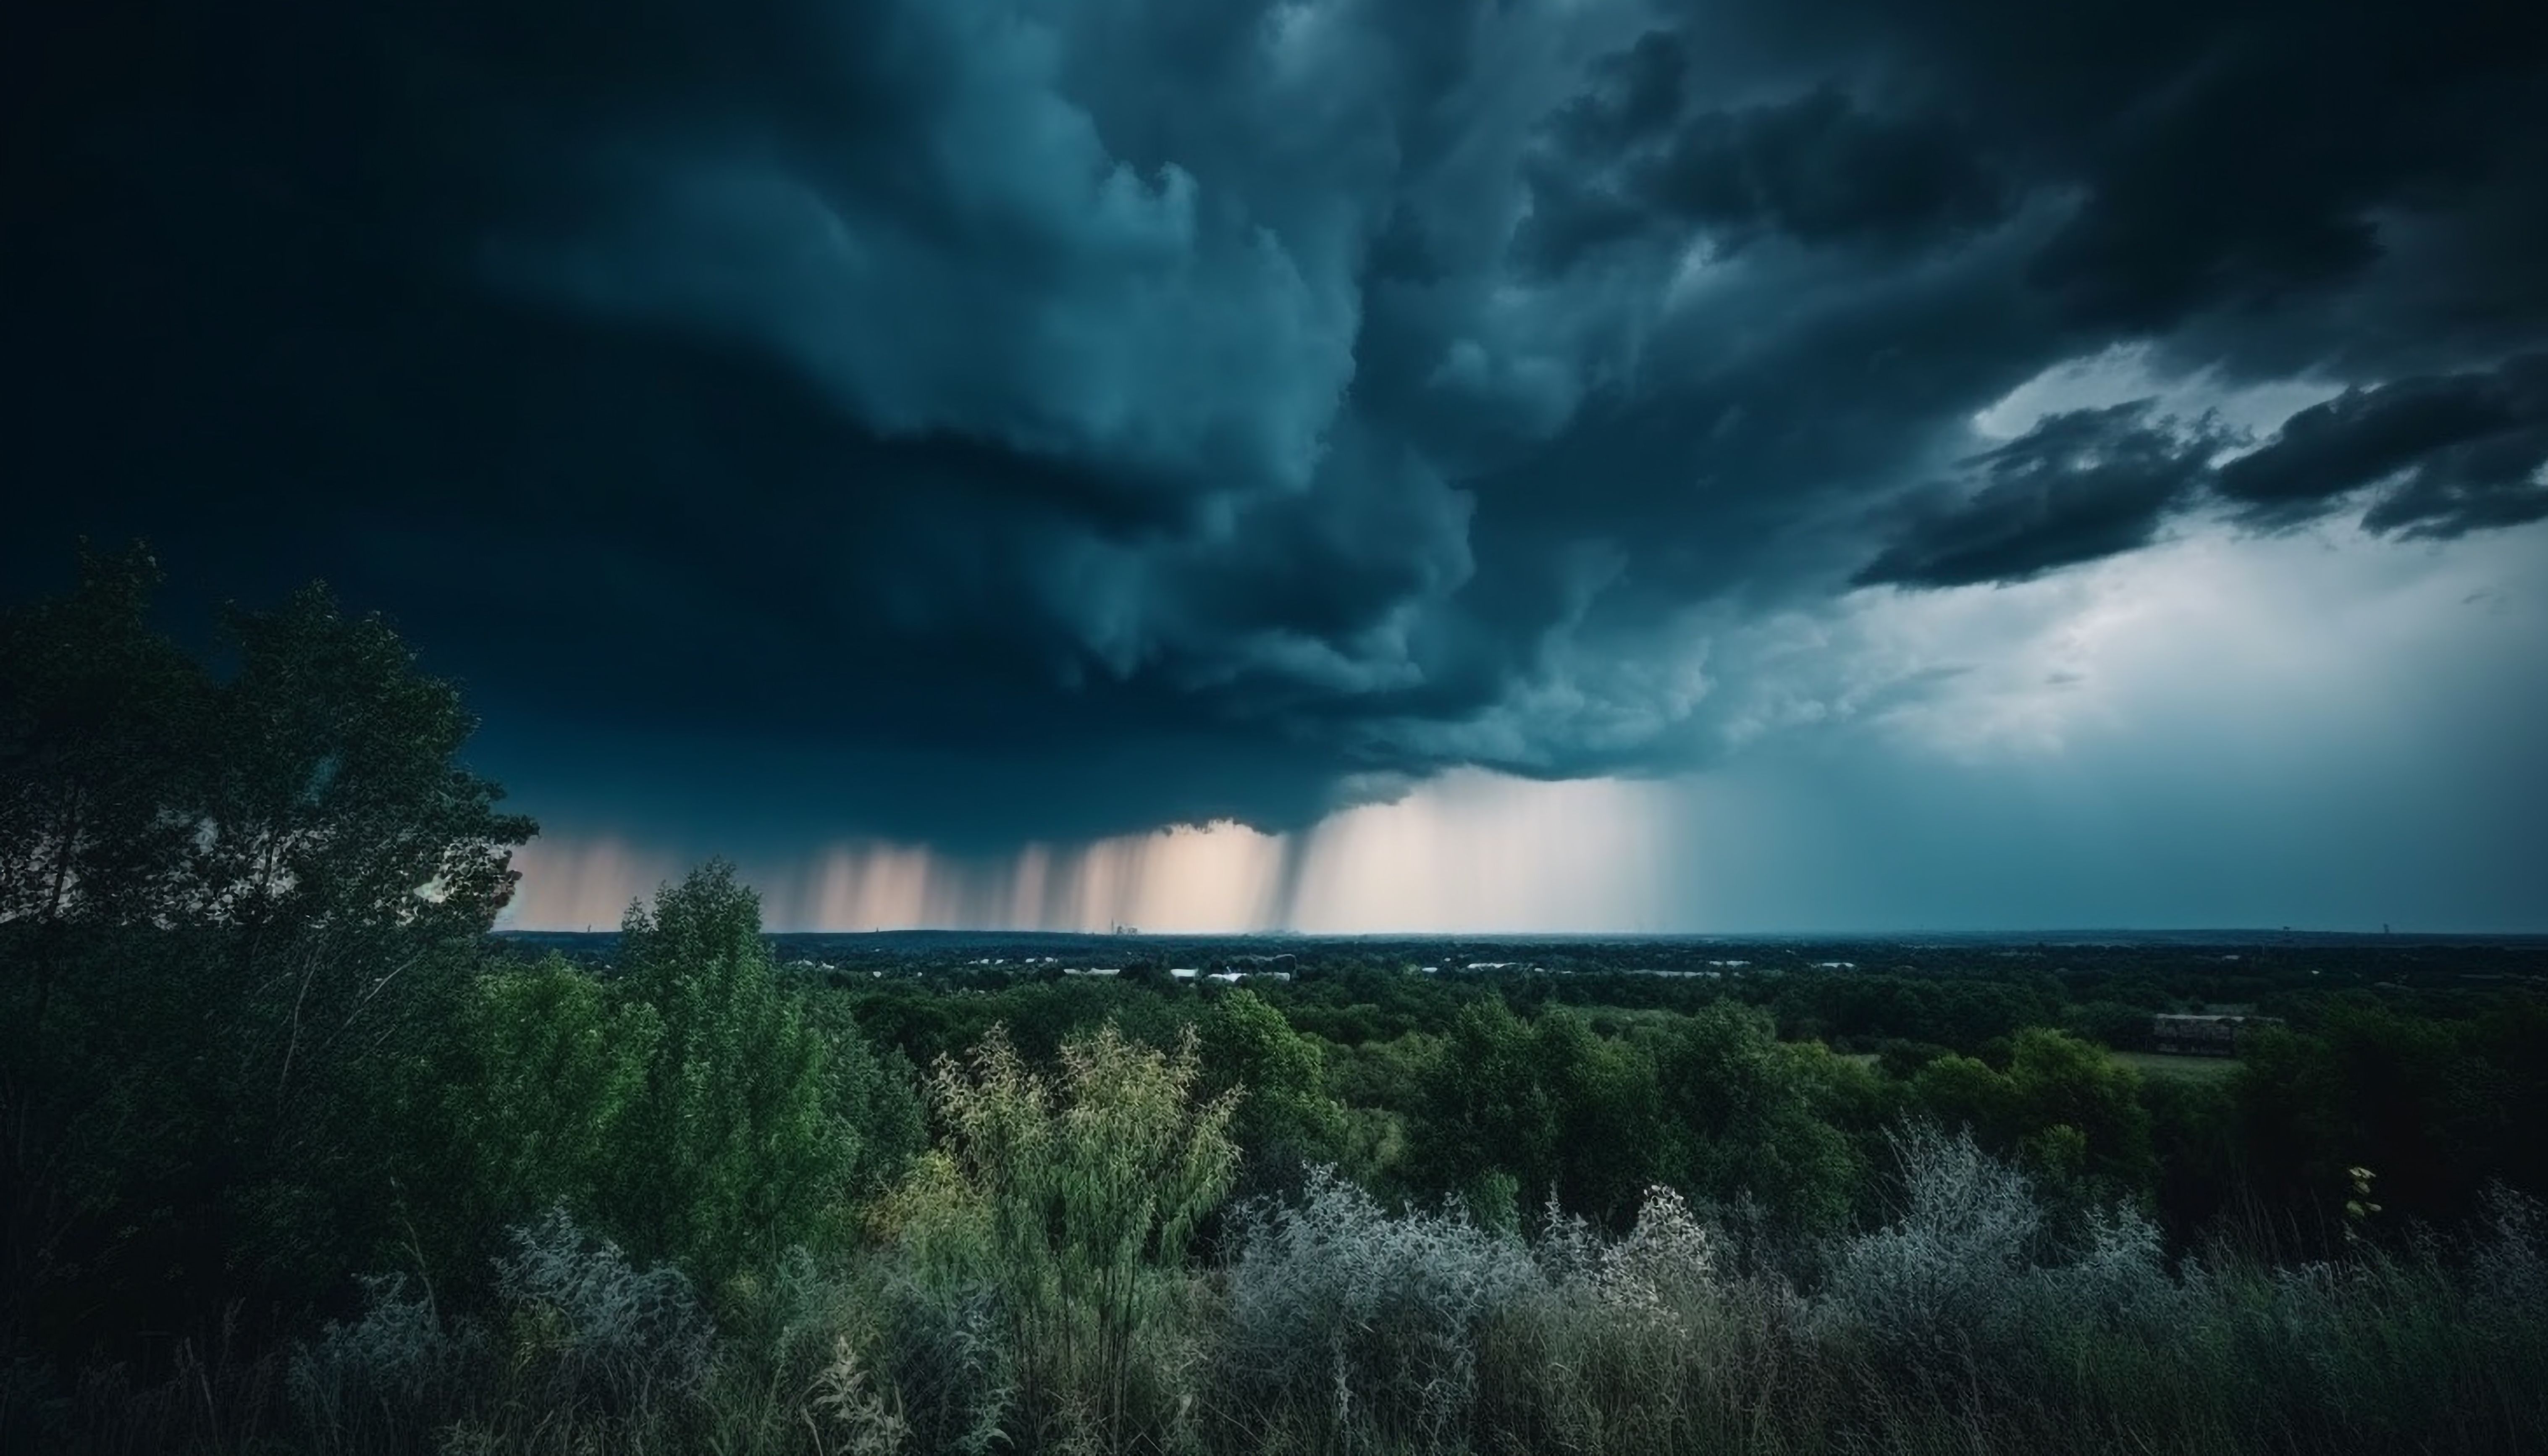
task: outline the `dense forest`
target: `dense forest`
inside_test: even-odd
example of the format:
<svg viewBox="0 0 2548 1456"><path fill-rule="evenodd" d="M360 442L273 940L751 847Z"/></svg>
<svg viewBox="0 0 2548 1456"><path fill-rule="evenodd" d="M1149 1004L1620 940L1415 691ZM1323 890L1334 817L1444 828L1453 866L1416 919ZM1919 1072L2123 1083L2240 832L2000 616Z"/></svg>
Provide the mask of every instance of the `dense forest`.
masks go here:
<svg viewBox="0 0 2548 1456"><path fill-rule="evenodd" d="M530 824L461 761L472 719L389 628L313 589L270 610L232 610L209 662L152 627L155 569L139 552L86 558L75 590L0 617L0 1207L7 1228L0 1450L133 1452L1743 1451L2525 1451L2548 1447L2548 955L2535 945L2003 946L1105 942L799 945L764 935L756 896L718 862L633 907L615 938L492 936ZM2157 1051L2154 1016L2238 1014L2232 1056Z"/></svg>

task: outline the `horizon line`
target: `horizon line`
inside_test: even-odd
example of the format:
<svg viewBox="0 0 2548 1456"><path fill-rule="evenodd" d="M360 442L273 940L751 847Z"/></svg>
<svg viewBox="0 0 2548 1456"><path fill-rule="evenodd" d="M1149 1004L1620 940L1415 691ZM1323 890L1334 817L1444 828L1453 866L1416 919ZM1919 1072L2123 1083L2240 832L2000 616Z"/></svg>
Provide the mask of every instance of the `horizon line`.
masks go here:
<svg viewBox="0 0 2548 1456"><path fill-rule="evenodd" d="M935 925L853 929L798 928L763 930L765 936L885 937L902 935L994 936L1065 939L1134 940L1225 940L1273 938L1328 942L1414 940L1529 940L1552 941L1695 940L1746 941L1810 940L1897 941L1926 937L2049 940L2055 937L2224 937L2261 939L2289 936L2343 937L2373 940L2453 939L2548 940L2548 929L2533 930L2366 929L2310 927L2169 926L2164 927L2063 926L2011 929L1774 930L1462 930L1413 928L1382 931L1309 932L1278 928L1210 931L1071 930ZM491 930L494 935L619 935L619 927L588 926L584 928L503 926Z"/></svg>

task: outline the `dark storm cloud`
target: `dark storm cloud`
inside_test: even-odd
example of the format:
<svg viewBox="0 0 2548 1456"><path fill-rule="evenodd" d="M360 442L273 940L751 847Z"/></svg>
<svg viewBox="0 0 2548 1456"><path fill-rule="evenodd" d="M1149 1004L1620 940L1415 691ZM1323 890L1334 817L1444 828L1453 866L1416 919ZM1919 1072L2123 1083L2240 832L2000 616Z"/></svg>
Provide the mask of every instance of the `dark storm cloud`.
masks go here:
<svg viewBox="0 0 2548 1456"><path fill-rule="evenodd" d="M2263 447L2225 466L2217 476L2220 494L2261 524L2288 523L2327 511L2365 487L2386 487L2363 519L2367 530L2443 538L2493 526L2516 524L2548 515L2548 485L2540 478L2548 463L2548 354L2517 357L2493 371L2406 379L2346 394L2299 412Z"/></svg>
<svg viewBox="0 0 2548 1456"><path fill-rule="evenodd" d="M2064 198L2067 216L2036 245L2028 276L2074 325L2119 333L2165 332L2222 308L2273 311L2363 281L2406 233L2420 228L2548 243L2532 186L2548 124L2538 98L2543 41L2535 8L2501 0L2439 6L2107 0L2052 6L1994 0L1881 6L1861 0L1668 5L1669 21L1595 75L1551 133L1623 157L1679 126L1699 137L1744 136L1732 118L1754 117L1757 131L1826 138L1823 145L1697 146L1717 164L1701 177L1752 179L1698 195L1759 200L1779 195L1822 196L1826 217L1895 225L1989 221L2013 194ZM2511 326L2537 326L2538 271L2500 251L2480 276L2380 281L2423 298L2394 302L2425 313L2444 291L2470 306L2522 302L2533 311ZM1594 196L1623 210L1592 229L1615 236L1662 223L1668 195L1622 187ZM2306 317L2243 321L2270 338ZM2427 312L2397 345L2448 325Z"/></svg>
<svg viewBox="0 0 2548 1456"><path fill-rule="evenodd" d="M1973 486L1917 512L1910 526L1853 579L1860 585L1885 584L1936 588L2020 580L2135 549L2152 540L2167 509L2203 478L2205 457L2219 445L2218 431L2199 426L2190 431L2153 426L2144 403L2050 415L2021 438L1971 460Z"/></svg>
<svg viewBox="0 0 2548 1456"><path fill-rule="evenodd" d="M1675 35L1658 30L1594 68L1592 89L1555 114L1530 164L1533 211L1515 240L1519 255L1541 272L1564 272L1598 247L1635 242L1686 248L1695 240L1724 257L1773 235L1810 245L1906 245L1998 222L2007 204L2000 185L1972 143L1949 118L1878 116L1830 83L1791 99L1727 109L1694 104L1687 52Z"/></svg>
<svg viewBox="0 0 2548 1456"><path fill-rule="evenodd" d="M1225 815L1287 825L1460 763L1548 776L1686 765L1722 738L1709 632L1766 610L1817 609L1857 582L1931 588L2022 578L2139 546L2215 496L2268 523L2375 484L2371 530L2440 536L2537 516L2537 366L2502 362L2548 338L2542 49L2529 12L2509 5L1737 2L1702 5L944 0L392 4L315 11L265 2L190 28L142 5L63 7L8 21L7 342L20 380L0 412L37 503L3 548L13 577L56 563L71 530L152 537L186 588L264 595L312 573L393 612L489 714L508 763L630 803L687 772L768 826L839 825L995 842ZM2208 437L2129 409L2063 413L1976 459L1971 416L2044 369L2126 341L2231 382L2308 377L2358 389L2210 479Z"/></svg>

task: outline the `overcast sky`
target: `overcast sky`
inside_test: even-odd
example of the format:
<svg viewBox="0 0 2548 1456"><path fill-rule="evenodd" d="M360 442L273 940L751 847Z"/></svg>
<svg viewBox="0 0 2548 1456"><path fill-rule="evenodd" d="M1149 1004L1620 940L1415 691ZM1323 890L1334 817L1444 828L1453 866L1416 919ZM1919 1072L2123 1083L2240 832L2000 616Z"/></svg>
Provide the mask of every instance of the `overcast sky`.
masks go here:
<svg viewBox="0 0 2548 1456"><path fill-rule="evenodd" d="M180 600L268 599L314 576L394 618L486 720L473 757L540 820L515 922L581 928L710 852L742 862L782 927L953 924L1228 929L1859 930L2124 925L2548 930L2548 22L2521 0L404 0L315 9L254 0L197 19L130 0L0 20L8 148L0 240L1 433L16 482L0 558L12 599L61 585L74 535L151 541Z"/></svg>

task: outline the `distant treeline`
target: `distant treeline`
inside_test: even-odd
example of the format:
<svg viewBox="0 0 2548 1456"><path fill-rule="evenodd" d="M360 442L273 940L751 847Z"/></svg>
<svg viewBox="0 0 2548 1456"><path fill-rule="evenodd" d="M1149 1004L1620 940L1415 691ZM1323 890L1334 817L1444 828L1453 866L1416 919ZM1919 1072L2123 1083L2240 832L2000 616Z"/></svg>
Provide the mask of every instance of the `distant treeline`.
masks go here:
<svg viewBox="0 0 2548 1456"><path fill-rule="evenodd" d="M7 1241L0 1450L409 1452L2534 1450L2548 1444L2547 1008L2520 950L2345 951L1886 950L1655 976L1653 958L1769 960L1720 947L1493 947L1502 969L1423 971L1425 946L1300 946L1286 979L1183 980L1146 949L1105 978L943 956L834 964L773 948L752 892L714 863L632 910L606 955L580 960L489 934L530 825L457 763L471 720L386 627L313 592L228 619L228 668L214 674L148 627L152 567L136 554L88 559L76 592L0 615L0 1160ZM2142 1055L2153 1013L2254 1006L2231 1061Z"/></svg>
<svg viewBox="0 0 2548 1456"><path fill-rule="evenodd" d="M1706 946L1707 959L1750 962L1703 978L1605 969L1582 949L1499 948L1500 955L1543 967L1426 974L1401 951L1332 944L1302 948L1291 980L1251 979L1235 990L1173 981L1138 953L1115 978L1067 977L1051 966L909 965L882 979L860 968L790 969L790 977L845 998L865 1034L921 1065L965 1048L996 1024L1039 1053L1108 1019L1157 1046L1233 994L1267 1003L1316 1052L1347 1141L1286 1134L1290 1155L1336 1164L1390 1197L1425 1199L1509 1174L1532 1196L1554 1183L1569 1211L1600 1219L1658 1180L1695 1197L1729 1199L1786 1153L1722 1150L1699 1160L1743 1171L1736 1184L1709 1184L1675 1162L1694 1109L1718 1097L1744 1055L1771 1057L1778 1084L1838 1138L1754 1127L1745 1136L1785 1146L1849 1146L1808 1204L1864 1211L1879 1191L1867 1175L1886 1131L1908 1117L1972 1129L1989 1151L2022 1159L2043 1186L2134 1200L2184 1245L2233 1212L2299 1251L2338 1238L2355 1166L2374 1170L2391 1224L2466 1219L2490 1183L2548 1188L2548 995L2527 979L2541 953L2527 948L2417 953L2410 968L2361 951L2297 950L2272 956L2109 950L2078 969L1969 952L1903 968L1774 965L1774 948ZM2154 1014L2243 1014L2235 1067L2186 1065L2149 1075L2105 1053L2150 1048ZM1490 1130L1464 1129L1458 1070L1495 1066L1505 1120Z"/></svg>

